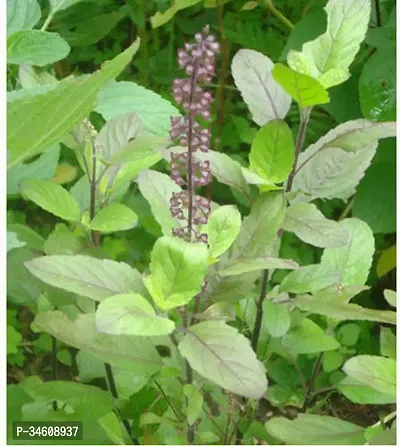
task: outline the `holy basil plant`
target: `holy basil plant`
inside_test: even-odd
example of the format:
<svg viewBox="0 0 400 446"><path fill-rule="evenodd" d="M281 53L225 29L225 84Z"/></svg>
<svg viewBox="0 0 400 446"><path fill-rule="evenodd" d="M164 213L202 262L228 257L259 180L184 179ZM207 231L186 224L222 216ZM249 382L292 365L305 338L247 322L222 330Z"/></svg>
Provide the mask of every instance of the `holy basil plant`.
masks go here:
<svg viewBox="0 0 400 446"><path fill-rule="evenodd" d="M395 137L395 123L358 119L341 123L313 143L304 148L313 109L330 102L330 89L351 77L351 66L365 37L370 19L371 0L329 0L326 6L327 28L322 35L287 53L287 63L274 63L269 57L252 49L241 49L232 57L231 74L256 126L245 165L212 147L213 94L207 87L213 80L221 47L207 26L178 52L178 64L183 74L172 82L175 104L131 81L114 81L139 49L138 40L95 73L58 80L49 74L38 77L36 67L64 58L69 47L58 34L32 29L40 18L36 9L27 9L23 21L12 4L7 43L10 64L20 64L22 80L28 71L33 85L8 93L8 133L9 193L17 194L62 221L44 239L26 226L11 223L7 233L7 251L24 284L12 284L8 293L12 302L30 307L35 314L32 330L52 336L53 354L72 346L81 383L58 380L56 372L48 383L31 377L9 393L24 402L19 418L41 420L85 420L86 440L99 441L96 429L100 426L113 444L236 444L258 438L269 444L364 444L387 430L384 424L366 428L310 409L327 388L358 404L395 404L395 355L393 331L395 299L387 289L387 309L373 309L350 301L365 290L375 251L374 234L366 222L356 218L327 219L320 204L333 199L348 203L370 165L381 139ZM140 270L107 255L108 235L148 224L157 237L147 262ZM69 190L53 178L62 145L72 149L83 174ZM380 354L353 354L362 330L356 321L381 323ZM246 206L213 202L210 185L212 179L230 187ZM286 236L318 249L319 256L308 262L283 247ZM126 197L133 189L149 209L141 215ZM300 122L295 132L284 119L292 109L298 110ZM110 393L84 382L106 377ZM63 2L51 1L50 22ZM258 415L263 403L274 408L264 417ZM94 109L103 119L100 125L88 116ZM294 407L298 417L289 417L283 407ZM160 26L160 15L153 16L153 26Z"/></svg>

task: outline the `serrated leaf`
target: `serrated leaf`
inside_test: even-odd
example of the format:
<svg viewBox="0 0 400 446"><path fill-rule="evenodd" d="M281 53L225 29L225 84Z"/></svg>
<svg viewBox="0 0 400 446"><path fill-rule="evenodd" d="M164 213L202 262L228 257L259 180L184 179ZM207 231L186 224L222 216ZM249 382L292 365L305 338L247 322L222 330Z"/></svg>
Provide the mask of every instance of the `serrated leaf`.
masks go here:
<svg viewBox="0 0 400 446"><path fill-rule="evenodd" d="M95 314L81 314L73 322L63 313L59 311L50 311L41 313L36 316L34 323L40 330L50 334L66 344L78 349L89 352L105 362L140 374L149 374L156 373L161 369L162 362L151 340L144 337L125 336L125 335L116 336L99 333L95 324Z"/></svg>
<svg viewBox="0 0 400 446"><path fill-rule="evenodd" d="M157 336L169 335L175 328L175 323L167 318L158 317L152 306L142 295L136 294L125 294L110 297L101 302L96 312L96 327L100 332L115 335Z"/></svg>
<svg viewBox="0 0 400 446"><path fill-rule="evenodd" d="M334 417L308 414L298 414L297 418L293 420L281 417L275 417L268 421L265 425L267 432L274 437L288 444L296 444L307 445L311 444L330 445L343 445L341 444L353 445L364 444L365 440L364 435L364 428L346 421Z"/></svg>
<svg viewBox="0 0 400 446"><path fill-rule="evenodd" d="M396 361L392 359L376 356L364 355L360 355L351 358L344 364L343 371L349 376L357 381L378 391L396 398Z"/></svg>
<svg viewBox="0 0 400 446"><path fill-rule="evenodd" d="M285 292L296 293L296 294L309 292L314 293L327 287L340 284L340 272L330 265L317 264L313 265L307 265L295 271L290 272L283 280L279 287L281 292Z"/></svg>
<svg viewBox="0 0 400 446"><path fill-rule="evenodd" d="M375 322L379 322L396 325L396 315L393 311L376 310L365 308L355 304L348 304L344 302L340 302L333 300L326 302L316 298L298 297L292 301L294 305L304 311L322 315L334 319L342 321L345 320L367 320Z"/></svg>
<svg viewBox="0 0 400 446"><path fill-rule="evenodd" d="M252 50L243 49L238 51L234 57L232 63L232 73L235 83L239 90L252 115L254 122L261 126L274 119L283 119L286 115L289 109L291 102L291 98L273 78L271 72L274 66L273 62L266 56L256 51Z"/></svg>
<svg viewBox="0 0 400 446"><path fill-rule="evenodd" d="M281 120L273 120L264 125L256 134L252 144L249 156L250 166L250 170L265 178L273 183L281 183L287 178L292 168L294 161L294 145L291 131L286 123Z"/></svg>
<svg viewBox="0 0 400 446"><path fill-rule="evenodd" d="M137 215L128 206L121 204L110 204L99 211L91 221L86 224L92 230L99 231L103 233L109 233L131 229L137 225L138 219Z"/></svg>
<svg viewBox="0 0 400 446"><path fill-rule="evenodd" d="M240 231L241 223L241 214L235 206L230 205L226 206L222 206L211 213L207 224L206 231L208 235L209 257L215 259L221 256L234 242Z"/></svg>
<svg viewBox="0 0 400 446"><path fill-rule="evenodd" d="M315 205L307 203L295 203L290 206L286 212L282 228L287 231L295 233L297 237L303 241L317 247L329 248L341 247L346 245L348 241L348 235L347 230L336 222L328 219L322 214Z"/></svg>
<svg viewBox="0 0 400 446"><path fill-rule="evenodd" d="M167 136L170 128L170 120L171 116L180 116L179 112L171 103L152 91L132 82L127 82L111 82L101 90L98 96L96 110L107 120L129 113L136 113L141 120L144 130L152 135L161 136Z"/></svg>
<svg viewBox="0 0 400 446"><path fill-rule="evenodd" d="M346 376L337 386L338 390L347 398L351 401L356 404L360 404L364 405L369 404L391 404L396 402L395 398L389 395L380 392L374 389L367 385L364 385L355 379L350 377L351 376Z"/></svg>
<svg viewBox="0 0 400 446"><path fill-rule="evenodd" d="M40 94L29 94L10 103L7 108L7 145L10 155L8 162L8 168L23 160L41 152L56 143L66 134L77 126L94 108L99 90L109 81L117 76L130 61L139 47L139 41L136 41L125 51L112 60L106 63L100 71L90 75L81 76L74 79L70 77L52 85L50 90Z"/></svg>
<svg viewBox="0 0 400 446"><path fill-rule="evenodd" d="M164 236L156 241L151 254L150 273L144 280L147 288L157 306L163 310L168 310L175 307L184 305L190 301L194 296L200 292L202 283L207 269L208 259L207 247L203 244L197 243L190 243L176 237Z"/></svg>
<svg viewBox="0 0 400 446"><path fill-rule="evenodd" d="M35 179L28 180L23 181L20 188L21 194L43 209L67 221L80 221L80 211L78 202L75 199L66 189L50 181Z"/></svg>
<svg viewBox="0 0 400 446"><path fill-rule="evenodd" d="M19 31L33 28L40 19L41 13L39 5L37 0L7 0L7 37Z"/></svg>
<svg viewBox="0 0 400 446"><path fill-rule="evenodd" d="M56 287L99 301L114 295L136 291L141 291L141 277L138 271L133 269L127 264L104 259L103 260L81 255L67 256L69 255L56 255L52 256L40 257L25 263L26 266L30 272L44 282Z"/></svg>
<svg viewBox="0 0 400 446"><path fill-rule="evenodd" d="M288 57L289 66L293 69L307 75L310 75L320 80L325 88L329 88L342 82L348 77L342 74L339 75L335 73L346 73L350 65L353 61L367 32L371 8L371 2L368 0L330 0L325 8L327 15L327 29L325 33L314 40L303 45L301 53L293 51L291 57ZM303 60L303 68L297 62L300 58ZM297 53L297 59L293 56Z"/></svg>
<svg viewBox="0 0 400 446"><path fill-rule="evenodd" d="M227 325L221 321L208 321L191 326L186 335L179 345L180 352L188 361L192 368L202 376L229 391L250 398L258 399L262 397L268 385L263 364L257 358L250 346L249 341L234 328Z"/></svg>
<svg viewBox="0 0 400 446"><path fill-rule="evenodd" d="M218 275L223 276L232 276L239 275L243 274L247 272L256 271L267 269L298 269L299 265L292 260L288 259L283 259L272 257L267 256L251 259L245 259L230 263L227 267L222 269L218 270Z"/></svg>
<svg viewBox="0 0 400 446"><path fill-rule="evenodd" d="M202 408L203 402L203 397L202 395L193 384L186 384L183 388L183 392L186 397L188 402L187 405L187 420L189 425L193 425L199 415Z"/></svg>
<svg viewBox="0 0 400 446"><path fill-rule="evenodd" d="M349 237L349 241L346 247L336 248L329 248L325 249L321 259L321 264L330 265L340 273L340 282L342 286L355 285L364 285L368 277L369 271L371 267L375 246L375 242L372 231L367 224L357 219L353 218L344 220L339 224L348 231Z"/></svg>
<svg viewBox="0 0 400 446"><path fill-rule="evenodd" d="M183 223L173 217L170 210L170 200L173 193L177 193L181 191L181 188L168 176L162 173L150 170L144 170L138 176L137 181L140 192L148 202L151 208L154 217L160 225L164 235L171 235L173 228L178 227Z"/></svg>
<svg viewBox="0 0 400 446"><path fill-rule="evenodd" d="M330 101L329 94L320 82L314 78L305 74L302 74L282 64L276 64L272 71L272 75L274 78L282 87L302 108L321 104L325 104Z"/></svg>
<svg viewBox="0 0 400 446"><path fill-rule="evenodd" d="M276 303L269 300L264 300L263 305L263 323L271 336L277 338L284 336L290 328L291 323L291 319L288 307L284 304Z"/></svg>
<svg viewBox="0 0 400 446"><path fill-rule="evenodd" d="M296 355L299 354L308 354L317 353L325 351L329 351L339 349L340 345L335 338L329 336L315 323L309 319L303 319L300 323L290 330L282 339L282 345L291 352Z"/></svg>

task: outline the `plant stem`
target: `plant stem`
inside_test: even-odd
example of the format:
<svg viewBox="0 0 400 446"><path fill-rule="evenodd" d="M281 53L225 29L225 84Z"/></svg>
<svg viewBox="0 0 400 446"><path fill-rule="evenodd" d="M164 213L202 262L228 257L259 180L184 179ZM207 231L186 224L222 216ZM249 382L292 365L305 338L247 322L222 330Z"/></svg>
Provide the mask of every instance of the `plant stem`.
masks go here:
<svg viewBox="0 0 400 446"><path fill-rule="evenodd" d="M52 340L52 380L55 381L57 380L57 342L56 338L52 336L51 338ZM57 412L57 401L53 401L53 410Z"/></svg>
<svg viewBox="0 0 400 446"><path fill-rule="evenodd" d="M377 27L381 27L381 16L380 5L379 0L375 0L376 17Z"/></svg>
<svg viewBox="0 0 400 446"><path fill-rule="evenodd" d="M286 192L290 192L292 188L294 179L296 172L298 160L300 154L305 140L306 132L308 124L311 111L311 108L303 108L305 109L300 109L300 113L301 119L299 132L296 140L295 157L294 164L287 183Z"/></svg>
<svg viewBox="0 0 400 446"><path fill-rule="evenodd" d="M277 9L275 7L272 3L272 0L262 0L262 2L271 13L277 18L286 26L290 29L293 29L295 26L292 22Z"/></svg>
<svg viewBox="0 0 400 446"><path fill-rule="evenodd" d="M169 407L170 407L174 414L178 422L181 423L182 421L182 419L180 415L176 409L175 409L170 400L159 383L155 380L154 381L154 382L157 387L158 388L165 399Z"/></svg>
<svg viewBox="0 0 400 446"><path fill-rule="evenodd" d="M338 219L339 222L346 218L350 213L354 204L355 198L355 196L353 196L348 202Z"/></svg>
<svg viewBox="0 0 400 446"><path fill-rule="evenodd" d="M314 367L311 379L308 385L304 403L302 410L302 412L306 412L310 405L311 399L311 395L313 391L314 385L319 373L323 358L323 352L319 354L315 364Z"/></svg>
<svg viewBox="0 0 400 446"><path fill-rule="evenodd" d="M257 348L260 334L263 315L263 301L265 300L267 292L267 288L269 277L269 270L263 270L263 276L261 290L259 299L256 304L257 308L255 324L251 343L252 347L257 355Z"/></svg>

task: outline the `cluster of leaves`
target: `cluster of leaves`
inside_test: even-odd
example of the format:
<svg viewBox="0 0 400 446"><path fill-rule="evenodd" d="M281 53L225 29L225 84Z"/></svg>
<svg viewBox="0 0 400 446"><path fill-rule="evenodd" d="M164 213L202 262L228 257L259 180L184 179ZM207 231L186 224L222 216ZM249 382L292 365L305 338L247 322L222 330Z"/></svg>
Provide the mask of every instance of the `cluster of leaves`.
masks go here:
<svg viewBox="0 0 400 446"><path fill-rule="evenodd" d="M8 0L7 5L8 102L7 339L9 444L21 443L11 437L12 421L84 421L84 439L73 444L186 444L190 428L199 444L282 444L395 444L395 318L396 296L391 278L395 264L395 9L393 0L265 1L220 0L128 1L104 0ZM169 141L170 117L181 113L170 101L169 85L176 72L174 53L187 37L208 22L222 41L221 65L216 88L212 151L195 154L200 161L209 160L214 182L200 193L212 198L210 219L201 229L208 237L208 244L190 243L171 235L179 223L170 213L170 197L182 190L165 172L172 152L182 151ZM382 406L375 418L356 422L338 415L332 400L339 395L348 406ZM193 372L192 382L184 382L188 364ZM270 28L266 34L260 25L265 21Z"/></svg>

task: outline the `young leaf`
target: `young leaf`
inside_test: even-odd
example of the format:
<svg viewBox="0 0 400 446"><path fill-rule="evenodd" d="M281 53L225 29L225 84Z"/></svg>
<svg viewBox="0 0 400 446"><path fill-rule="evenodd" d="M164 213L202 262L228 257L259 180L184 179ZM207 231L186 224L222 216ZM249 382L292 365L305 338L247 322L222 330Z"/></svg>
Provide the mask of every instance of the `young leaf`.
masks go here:
<svg viewBox="0 0 400 446"><path fill-rule="evenodd" d="M322 315L337 320L365 320L396 325L396 316L395 312L389 311L368 309L355 304L347 304L346 302L333 300L328 302L318 299L316 295L312 298L303 296L292 300L293 304L303 311Z"/></svg>
<svg viewBox="0 0 400 446"><path fill-rule="evenodd" d="M273 120L264 125L257 133L253 141L249 155L250 169L262 177L274 183L279 183L284 181L288 176L292 168L294 160L294 145L291 131L286 123L281 120Z"/></svg>
<svg viewBox="0 0 400 446"><path fill-rule="evenodd" d="M211 213L206 230L208 235L209 257L215 259L221 256L234 242L240 231L241 223L241 217L240 213L236 207L231 205L229 206L222 206Z"/></svg>
<svg viewBox="0 0 400 446"><path fill-rule="evenodd" d="M254 203L249 216L243 220L240 232L229 253L230 262L240 259L252 259L261 256L270 255L271 247L277 236L277 232L280 227L283 220L286 206L285 195L281 192L267 192L260 195Z"/></svg>
<svg viewBox="0 0 400 446"><path fill-rule="evenodd" d="M142 295L136 294L126 294L113 296L108 298L101 302L96 312L96 327L100 332L115 335L157 336L169 335L175 328L175 323L167 318L158 317L152 306Z"/></svg>
<svg viewBox="0 0 400 446"><path fill-rule="evenodd" d="M157 306L163 310L168 310L175 307L184 305L200 292L202 283L207 269L208 259L207 247L203 244L197 243L189 243L179 238L163 236L156 241L151 254L150 273L144 280L147 288Z"/></svg>
<svg viewBox="0 0 400 446"><path fill-rule="evenodd" d="M297 72L282 64L276 64L272 71L272 75L274 78L291 97L298 103L301 108L322 104L327 104L330 100L329 95L325 88L313 77Z"/></svg>
<svg viewBox="0 0 400 446"><path fill-rule="evenodd" d="M330 265L336 269L340 274L339 283L344 286L351 285L364 285L367 279L372 262L374 252L375 242L372 231L367 224L360 220L353 218L344 220L339 224L348 230L349 240L347 247L325 249L321 259L321 264Z"/></svg>
<svg viewBox="0 0 400 446"><path fill-rule="evenodd" d="M291 102L291 98L273 78L271 74L274 64L268 57L254 50L242 49L234 56L232 63L232 74L236 85L240 92L252 115L254 122L261 126L272 120L284 118L289 110Z"/></svg>
<svg viewBox="0 0 400 446"><path fill-rule="evenodd" d="M167 136L170 128L170 116L180 116L179 111L168 101L157 94L138 85L133 82L111 82L101 90L98 96L96 111L102 115L107 121L120 115L128 113L136 113L141 120L144 130L152 135L163 136Z"/></svg>
<svg viewBox="0 0 400 446"><path fill-rule="evenodd" d="M75 232L71 232L64 224L57 224L54 231L50 234L45 243L44 247L44 251L46 255L71 255L78 254L84 247L83 241Z"/></svg>
<svg viewBox="0 0 400 446"><path fill-rule="evenodd" d="M80 220L80 210L78 202L75 199L66 189L50 181L35 179L30 179L22 181L20 189L22 194L43 209L67 221L74 221L76 222Z"/></svg>
<svg viewBox="0 0 400 446"><path fill-rule="evenodd" d="M292 260L288 259L283 259L272 257L265 256L253 259L245 259L230 263L226 268L219 270L217 274L221 276L232 276L244 274L244 273L253 271L257 271L265 269L298 269L299 265Z"/></svg>
<svg viewBox="0 0 400 446"><path fill-rule="evenodd" d="M23 160L41 152L61 140L63 136L76 127L94 108L98 92L102 86L117 76L130 61L139 47L138 39L126 50L111 61L107 62L100 71L88 76L73 78L69 77L55 84L50 90L41 94L24 96L13 101L7 106L7 145L10 155L8 162L8 168Z"/></svg>
<svg viewBox="0 0 400 446"><path fill-rule="evenodd" d="M91 221L86 224L90 229L104 233L109 233L119 231L128 230L136 226L138 221L137 215L128 206L121 204L110 204L99 211Z"/></svg>
<svg viewBox="0 0 400 446"><path fill-rule="evenodd" d="M37 0L7 0L7 37L19 31L33 28L40 19L41 13L39 5Z"/></svg>
<svg viewBox="0 0 400 446"><path fill-rule="evenodd" d="M118 294L129 293L135 291L141 292L142 281L139 272L126 264L105 259L103 260L81 255L70 256L66 255L57 255L37 258L25 263L26 266L30 272L44 282L56 287L99 301L111 296Z"/></svg>
<svg viewBox="0 0 400 446"><path fill-rule="evenodd" d="M396 398L387 394L385 394L374 389L367 384L365 385L347 375L337 386L338 390L347 398L351 401L356 404L360 404L364 405L369 404L392 404L396 402Z"/></svg>
<svg viewBox="0 0 400 446"><path fill-rule="evenodd" d="M283 222L282 229L296 234L299 239L314 246L326 248L336 248L346 246L348 242L349 237L346 229L334 221L326 219L324 215L318 209L315 205L307 203L295 203L288 208Z"/></svg>
<svg viewBox="0 0 400 446"><path fill-rule="evenodd" d="M353 61L367 32L371 8L371 0L330 0L325 8L327 15L327 29L325 33L314 40L303 45L301 53L291 50L288 55L288 65L295 71L317 78L326 89L342 83L349 77L348 68Z"/></svg>
<svg viewBox="0 0 400 446"><path fill-rule="evenodd" d="M202 408L203 402L203 397L202 395L193 384L186 384L183 388L184 395L185 395L188 401L187 408L187 420L189 425L193 425L199 415Z"/></svg>
<svg viewBox="0 0 400 446"><path fill-rule="evenodd" d="M328 335L315 323L309 319L303 319L300 323L293 328L286 334L282 340L282 345L295 355L300 354L308 354L317 353L325 351L329 351L339 349L340 345L336 339Z"/></svg>
<svg viewBox="0 0 400 446"><path fill-rule="evenodd" d="M379 392L389 395L396 399L396 361L392 359L376 356L364 355L361 355L350 358L343 367L343 371L349 376L361 383L373 388Z"/></svg>
<svg viewBox="0 0 400 446"><path fill-rule="evenodd" d="M345 444L352 445L365 444L364 428L346 421L334 417L308 414L298 414L297 418L293 420L281 417L275 417L268 421L265 425L267 432L274 437L288 444L293 444L308 445L312 444L327 445L340 445Z"/></svg>
<svg viewBox="0 0 400 446"><path fill-rule="evenodd" d="M138 374L151 374L156 373L161 369L162 362L151 340L145 337L137 337L121 335L116 336L100 333L97 329L95 323L95 314L93 313L79 315L73 322L63 313L59 311L48 311L37 314L33 323L41 330L53 336L59 340L75 348L91 353L103 361L115 366L117 366L129 371L134 371Z"/></svg>
<svg viewBox="0 0 400 446"><path fill-rule="evenodd" d="M283 280L279 288L281 292L285 292L296 293L296 294L309 292L314 293L330 286L340 284L340 272L330 265L317 264L313 265L307 265L295 271L290 272Z"/></svg>
<svg viewBox="0 0 400 446"><path fill-rule="evenodd" d="M263 323L271 336L278 338L283 336L287 333L290 328L291 323L291 319L288 307L284 304L272 302L273 301L266 299L263 303Z"/></svg>
<svg viewBox="0 0 400 446"><path fill-rule="evenodd" d="M245 397L257 399L262 397L268 385L263 364L257 360L256 355L251 348L249 341L234 328L221 321L208 321L193 325L179 345L180 352L188 361L192 368L205 378L210 380L227 390Z"/></svg>
<svg viewBox="0 0 400 446"><path fill-rule="evenodd" d="M15 33L7 39L7 63L14 64L28 64L40 66L44 66L65 58L69 54L70 50L68 43L57 34L38 30L23 30Z"/></svg>
<svg viewBox="0 0 400 446"><path fill-rule="evenodd" d="M181 191L181 189L168 175L152 170L144 170L138 176L137 181L140 192L149 203L152 213L159 224L160 225L164 235L171 235L172 229L182 224L180 220L175 219L172 215L170 209L170 200L174 192L176 193Z"/></svg>

